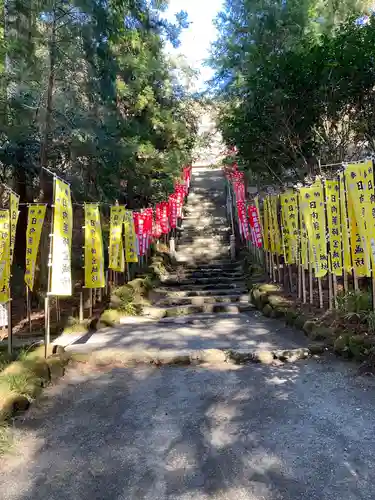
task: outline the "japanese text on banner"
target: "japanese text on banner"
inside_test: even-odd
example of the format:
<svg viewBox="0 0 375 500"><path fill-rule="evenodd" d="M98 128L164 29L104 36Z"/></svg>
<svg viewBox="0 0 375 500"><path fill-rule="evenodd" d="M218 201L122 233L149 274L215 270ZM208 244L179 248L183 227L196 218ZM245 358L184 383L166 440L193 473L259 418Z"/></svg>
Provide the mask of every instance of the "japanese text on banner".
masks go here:
<svg viewBox="0 0 375 500"><path fill-rule="evenodd" d="M125 206L111 206L110 213L110 225L109 248L109 269L119 272L124 272L125 268L124 249L123 247L122 234L125 212Z"/></svg>
<svg viewBox="0 0 375 500"><path fill-rule="evenodd" d="M282 218L283 234L284 257L287 264L292 264L297 262L297 253L298 243L297 239L298 235L298 217L297 196L292 192L280 195L281 209Z"/></svg>
<svg viewBox="0 0 375 500"><path fill-rule="evenodd" d="M10 266L12 266L13 260L15 242L17 225L19 214L19 202L20 196L12 192L10 195Z"/></svg>
<svg viewBox="0 0 375 500"><path fill-rule="evenodd" d="M263 225L264 235L264 247L266 251L271 251L270 234L269 210L268 198L265 198L263 202L263 211L264 221Z"/></svg>
<svg viewBox="0 0 375 500"><path fill-rule="evenodd" d="M340 201L340 205L341 227L342 240L343 258L343 266L346 271L350 273L352 272L351 256L350 245L349 228L348 226L349 220L347 205L347 200L345 188L344 177L343 173L339 173Z"/></svg>
<svg viewBox="0 0 375 500"><path fill-rule="evenodd" d="M347 166L344 172L347 190L349 215L352 227L351 241L353 266L356 272L357 276L370 276L371 264L371 249L373 245L374 236L374 226L371 207L371 195L373 195L373 186L372 163L367 164L352 164ZM370 170L370 178L368 170Z"/></svg>
<svg viewBox="0 0 375 500"><path fill-rule="evenodd" d="M101 225L100 214L98 205L94 203L88 203L84 205L85 217L85 246L84 250L85 266L85 288L102 288L105 286L104 265L104 258Z"/></svg>
<svg viewBox="0 0 375 500"><path fill-rule="evenodd" d="M10 269L10 210L0 210L0 303L4 303L8 301L10 297L9 289Z"/></svg>
<svg viewBox="0 0 375 500"><path fill-rule="evenodd" d="M46 213L46 205L33 205L28 207L28 220L26 234L26 256L25 263L26 261L25 282L29 289L33 290L37 257L38 253L41 234Z"/></svg>
<svg viewBox="0 0 375 500"><path fill-rule="evenodd" d="M127 263L134 262L138 262L137 251L137 238L134 225L133 214L131 210L125 210L124 224L125 244L125 259Z"/></svg>
<svg viewBox="0 0 375 500"><path fill-rule="evenodd" d="M271 241L271 251L279 255L282 255L281 239L278 220L278 195L273 195L269 197L270 231Z"/></svg>
<svg viewBox="0 0 375 500"><path fill-rule="evenodd" d="M337 276L342 276L342 250L341 227L341 219L339 197L339 180L325 180L326 209L328 225L330 262L329 263L330 271Z"/></svg>
<svg viewBox="0 0 375 500"><path fill-rule="evenodd" d="M50 295L58 296L69 296L72 294L71 261L72 225L73 222L70 186L61 180L56 178L54 180L55 193L54 200L53 229L51 283Z"/></svg>
<svg viewBox="0 0 375 500"><path fill-rule="evenodd" d="M301 188L300 193L300 206L306 226L310 249L309 258L316 277L323 277L327 274L328 268L328 263L326 237L326 227L324 203L322 183L319 180L310 187Z"/></svg>
<svg viewBox="0 0 375 500"><path fill-rule="evenodd" d="M248 207L248 213L251 230L252 230L253 240L254 245L258 248L262 248L262 236L260 220L259 214L256 205L252 205Z"/></svg>

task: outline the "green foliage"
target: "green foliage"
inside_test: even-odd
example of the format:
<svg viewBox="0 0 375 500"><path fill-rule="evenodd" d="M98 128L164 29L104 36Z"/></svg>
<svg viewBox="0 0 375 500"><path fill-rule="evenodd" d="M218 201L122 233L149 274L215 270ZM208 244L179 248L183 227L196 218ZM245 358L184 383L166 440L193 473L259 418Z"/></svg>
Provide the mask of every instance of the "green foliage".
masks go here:
<svg viewBox="0 0 375 500"><path fill-rule="evenodd" d="M375 38L375 21L373 15L365 26L355 21L360 14L366 12L369 2L353 0L320 2L316 0L293 0L286 2L265 2L261 0L227 0L217 20L219 36L212 49L211 64L216 69L215 86L220 101L219 126L227 145L237 145L239 165L262 180L272 178L278 181L303 179L305 174L310 173L318 158L325 164L373 152L375 147L374 137L375 123L372 111L375 100L373 83L375 72L373 53Z"/></svg>
<svg viewBox="0 0 375 500"><path fill-rule="evenodd" d="M43 0L39 2L8 2L9 12L5 13L5 28L0 41L0 101L1 113L0 124L2 180L14 179L14 186L26 202L40 196L38 179L41 163L70 181L76 200L120 201L132 208L144 206L164 198L171 191L182 166L190 161L197 128L194 101L175 76L177 70L188 72L178 61L172 61L164 49L167 40L177 46L182 28L187 26L186 13L179 13L174 24L164 20L162 14L168 2L151 2L127 0L110 0L106 2L83 1L73 2ZM51 196L50 187L42 185L44 199Z"/></svg>
<svg viewBox="0 0 375 500"><path fill-rule="evenodd" d="M367 321L370 314L372 310L372 297L370 292L366 291L362 291L351 291L345 294L339 294L337 297L337 303L339 312L345 320L350 321Z"/></svg>

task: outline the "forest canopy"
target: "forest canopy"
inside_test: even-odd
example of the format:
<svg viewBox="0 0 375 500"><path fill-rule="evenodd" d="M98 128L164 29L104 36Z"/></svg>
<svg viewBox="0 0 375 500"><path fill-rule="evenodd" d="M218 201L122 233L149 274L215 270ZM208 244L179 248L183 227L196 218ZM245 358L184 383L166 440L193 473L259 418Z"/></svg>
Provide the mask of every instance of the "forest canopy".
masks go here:
<svg viewBox="0 0 375 500"><path fill-rule="evenodd" d="M1 0L0 63L0 180L9 184L21 195L21 201L40 199L50 201L49 187L40 183L42 167L48 168L71 183L74 199L78 201L102 201L127 203L130 208L138 208L162 199L173 190L174 179L180 174L181 167L190 161L197 129L194 102L175 74L182 71L165 50L166 44L178 45L181 30L188 26L187 14L181 11L172 24L163 15L169 2L161 0Z"/></svg>
<svg viewBox="0 0 375 500"><path fill-rule="evenodd" d="M219 37L212 47L210 63L216 71L212 87L220 109L218 124L227 146L237 146L239 164L251 175L259 179L271 177L276 183L281 178L300 179L315 168L319 161L323 164L361 158L375 152L375 19L369 7L371 2L356 0L227 0L216 21Z"/></svg>

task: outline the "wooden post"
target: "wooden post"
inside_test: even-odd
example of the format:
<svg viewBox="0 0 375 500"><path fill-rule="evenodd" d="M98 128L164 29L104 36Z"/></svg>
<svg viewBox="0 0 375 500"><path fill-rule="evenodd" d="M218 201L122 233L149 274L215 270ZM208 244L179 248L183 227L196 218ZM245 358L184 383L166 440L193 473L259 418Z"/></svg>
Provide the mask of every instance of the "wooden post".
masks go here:
<svg viewBox="0 0 375 500"><path fill-rule="evenodd" d="M310 304L313 304L313 278L312 265L310 261L309 264L309 300Z"/></svg>
<svg viewBox="0 0 375 500"><path fill-rule="evenodd" d="M329 271L327 275L328 280L329 296L329 308L330 310L333 309L333 286L332 284L333 276Z"/></svg>
<svg viewBox="0 0 375 500"><path fill-rule="evenodd" d="M93 289L90 288L89 291L89 317L91 318L93 314Z"/></svg>
<svg viewBox="0 0 375 500"><path fill-rule="evenodd" d="M29 333L32 333L32 329L31 312L31 303L29 289L27 285L26 286L26 303L27 313L27 317L29 328Z"/></svg>
<svg viewBox="0 0 375 500"><path fill-rule="evenodd" d="M279 256L276 252L276 263L277 269L278 281L281 285L282 279L282 275L280 267L280 261Z"/></svg>
<svg viewBox="0 0 375 500"><path fill-rule="evenodd" d="M8 326L8 354L12 356L13 348L13 338L12 317L12 299L10 298L7 303Z"/></svg>
<svg viewBox="0 0 375 500"><path fill-rule="evenodd" d="M301 265L302 279L302 290L303 298L303 302L305 305L307 301L307 297L306 280L306 274L305 269L303 265Z"/></svg>
<svg viewBox="0 0 375 500"><path fill-rule="evenodd" d="M84 319L84 305L83 294L83 290L81 290L80 292L80 296L79 313L79 320L81 323Z"/></svg>
<svg viewBox="0 0 375 500"><path fill-rule="evenodd" d="M298 299L301 299L302 297L302 266L298 264L297 265L297 270L298 288Z"/></svg>
<svg viewBox="0 0 375 500"><path fill-rule="evenodd" d="M337 299L337 278L335 274L332 275L333 281L333 290L334 304L334 308L336 308L336 310L338 306Z"/></svg>
<svg viewBox="0 0 375 500"><path fill-rule="evenodd" d="M323 308L323 297L322 286L322 282L321 278L316 278L318 279L318 283L319 301L319 306L322 310Z"/></svg>
<svg viewBox="0 0 375 500"><path fill-rule="evenodd" d="M354 267L353 268L353 272L354 288L355 292L358 292L359 290L358 278L357 273Z"/></svg>

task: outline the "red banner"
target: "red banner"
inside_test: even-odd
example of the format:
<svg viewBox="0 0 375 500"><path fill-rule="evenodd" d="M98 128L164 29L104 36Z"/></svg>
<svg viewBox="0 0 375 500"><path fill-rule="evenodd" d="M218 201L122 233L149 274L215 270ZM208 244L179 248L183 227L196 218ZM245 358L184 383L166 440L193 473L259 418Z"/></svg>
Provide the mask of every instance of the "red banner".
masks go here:
<svg viewBox="0 0 375 500"><path fill-rule="evenodd" d="M237 201L237 210L240 226L240 228L242 236L245 240L249 240L251 236L250 235L250 234L247 217L246 212L246 206L245 202L240 200L241 201Z"/></svg>
<svg viewBox="0 0 375 500"><path fill-rule="evenodd" d="M162 202L156 205L156 226L160 225L160 228L161 234L167 234L169 231L169 202Z"/></svg>
<svg viewBox="0 0 375 500"><path fill-rule="evenodd" d="M169 217L170 227L174 230L177 226L178 209L177 202L177 198L176 194L172 194L174 195L169 196Z"/></svg>
<svg viewBox="0 0 375 500"><path fill-rule="evenodd" d="M253 205L248 207L248 214L250 226L251 227L254 239L253 240L254 245L261 249L262 245L262 236L259 216L257 208L255 205Z"/></svg>

